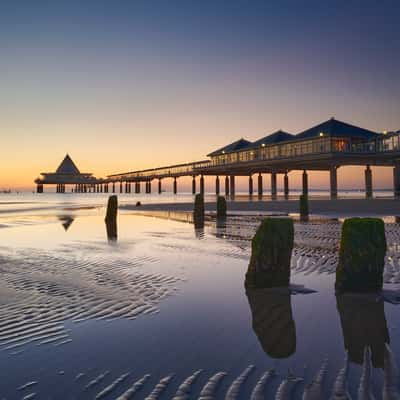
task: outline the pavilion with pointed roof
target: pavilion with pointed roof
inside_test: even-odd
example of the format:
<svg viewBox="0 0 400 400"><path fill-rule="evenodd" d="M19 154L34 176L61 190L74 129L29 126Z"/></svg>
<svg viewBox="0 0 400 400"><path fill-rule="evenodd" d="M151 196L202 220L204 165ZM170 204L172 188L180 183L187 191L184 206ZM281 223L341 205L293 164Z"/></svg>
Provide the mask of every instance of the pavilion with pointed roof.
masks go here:
<svg viewBox="0 0 400 400"><path fill-rule="evenodd" d="M373 197L372 166L393 167L393 193L400 198L400 131L391 131L375 132L334 118L330 118L296 134L293 134L280 130L254 141L250 141L242 138L224 146L208 154L209 159L131 171L109 175L103 179L96 178L90 173L82 173L67 154L55 172L43 173L34 181L37 185L37 192L42 193L44 185L57 185L57 192L65 193L66 185L76 185L71 189L75 192L108 192L111 183L111 193L132 193L132 186L138 195L141 191L141 185L145 183L145 193L152 193L152 181L157 180L158 194L163 193L162 180L168 178L173 179L173 193L178 194L178 178L185 176L192 176L192 194L196 193L196 177L200 177L199 192L204 195L205 185L204 176L215 176L215 194L220 195L220 177L225 176L225 195L235 196L235 178L240 176L249 178L249 195L253 195L253 175L258 174L257 192L259 196L263 196L263 175L268 174L271 180L270 191L273 199L277 194L277 175L283 176L283 192L286 199L289 195L289 172L294 171L302 171L302 193L306 195L308 191L308 171L324 171L328 172L331 198L336 198L338 191L337 170L343 166L365 166L364 176L366 197Z"/></svg>
<svg viewBox="0 0 400 400"><path fill-rule="evenodd" d="M43 185L56 185L56 191L60 194L65 192L66 185L75 185L75 191L85 191L83 187L97 183L98 179L95 178L92 173L82 173L68 154L66 155L58 167L55 172L41 172L39 177L34 181L37 185L37 193L43 193Z"/></svg>

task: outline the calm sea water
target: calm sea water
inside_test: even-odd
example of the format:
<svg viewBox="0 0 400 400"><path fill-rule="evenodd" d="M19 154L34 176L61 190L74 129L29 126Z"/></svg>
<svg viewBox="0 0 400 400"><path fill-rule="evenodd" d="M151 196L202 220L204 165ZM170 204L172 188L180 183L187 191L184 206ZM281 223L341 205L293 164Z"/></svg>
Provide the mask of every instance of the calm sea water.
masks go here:
<svg viewBox="0 0 400 400"><path fill-rule="evenodd" d="M111 193L90 193L84 194L64 193L65 194L49 193L38 194L34 193L22 192L8 194L0 193L0 213L22 211L43 210L47 209L62 208L69 206L77 207L92 206L103 206ZM146 203L166 203L189 202L193 202L193 195L189 193L180 193L176 195L167 192L160 194L155 193L149 194L133 194L117 193L121 204L135 204L137 200ZM365 197L364 191L354 190L352 191L338 191L339 198L361 198ZM249 197L246 192L236 192L235 201L246 201L250 199L253 201L260 201L257 196ZM312 198L329 198L329 192L322 190L310 190L309 195ZM390 190L376 190L373 197L382 198L388 198L393 197L393 192ZM301 193L299 190L292 190L289 198L298 198ZM215 200L215 195L211 193L207 193L204 199L212 201ZM268 194L265 194L261 200L269 199ZM278 192L278 199L283 197L283 193Z"/></svg>
<svg viewBox="0 0 400 400"><path fill-rule="evenodd" d="M265 398L274 398L279 386L288 375L300 379L290 398L300 399L306 386L320 370L323 377L320 396L308 398L330 398L335 379L346 362L346 353L350 358L348 383L351 396L356 399L362 374L368 377L368 363L362 366L364 345L370 345L372 363L370 389L377 399L383 398L382 389L394 367L384 361L387 342L397 359L400 354L399 330L400 318L397 306L374 299L354 297L337 299L334 294L334 270L340 226L338 222L296 223L296 246L293 257L292 283L314 289L316 293L302 294L245 292L244 279L250 256L250 239L259 223L256 217L235 217L222 224L208 219L204 230L195 230L187 216L176 214L175 220L136 215L127 211L119 213L117 242L108 240L104 223L104 209L93 207L104 202L105 196L46 195L24 196L22 202L14 195L1 200L0 233L0 398L79 399L114 399L126 392L136 381L149 374L142 388L131 398L144 399L158 386L163 392L148 398L172 399L185 379L200 371L192 385L190 398L198 398L205 385L218 372L226 373L214 393L216 400L225 398L232 384L251 364L254 368L240 386L239 395L228 398L248 399L264 371L274 368L276 374L265 386ZM397 224L388 224L389 254L385 288L396 288L400 282L400 267L398 249L400 234ZM135 195L125 195L121 201L131 201ZM148 201L167 197L147 196ZM192 197L177 196L184 201ZM24 213L14 211L23 208Z"/></svg>

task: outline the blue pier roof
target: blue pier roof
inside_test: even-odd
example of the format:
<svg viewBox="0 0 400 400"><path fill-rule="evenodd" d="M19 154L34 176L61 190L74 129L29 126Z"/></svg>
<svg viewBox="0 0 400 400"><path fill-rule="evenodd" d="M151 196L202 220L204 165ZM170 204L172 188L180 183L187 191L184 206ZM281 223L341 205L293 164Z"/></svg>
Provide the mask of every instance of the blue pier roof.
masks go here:
<svg viewBox="0 0 400 400"><path fill-rule="evenodd" d="M266 145L270 145L275 144L286 141L292 140L295 136L287 132L280 130L279 130L256 141L252 143L251 148L257 148Z"/></svg>
<svg viewBox="0 0 400 400"><path fill-rule="evenodd" d="M332 118L324 122L306 130L296 135L294 139L306 139L321 136L321 132L324 136L345 137L349 137L358 138L366 140L370 140L374 138L380 134L363 128L361 128Z"/></svg>
<svg viewBox="0 0 400 400"><path fill-rule="evenodd" d="M221 154L234 152L248 147L253 143L245 139L242 138L238 140L213 152L207 155L209 157L216 156Z"/></svg>

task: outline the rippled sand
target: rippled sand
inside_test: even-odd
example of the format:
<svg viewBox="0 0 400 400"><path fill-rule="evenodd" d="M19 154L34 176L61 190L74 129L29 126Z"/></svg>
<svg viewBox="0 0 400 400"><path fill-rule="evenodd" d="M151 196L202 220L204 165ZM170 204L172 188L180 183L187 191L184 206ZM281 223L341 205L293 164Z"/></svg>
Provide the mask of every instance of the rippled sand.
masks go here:
<svg viewBox="0 0 400 400"><path fill-rule="evenodd" d="M276 303L278 319L266 330L264 325L271 313L265 303L247 297L242 284L250 253L250 242L262 216L236 216L221 222L208 216L204 230L195 230L187 214L175 215L174 221L120 214L118 242L108 242L101 217L83 224L87 217L34 223L9 227L17 238L38 234L37 246L26 245L29 239L13 246L6 245L6 232L0 249L0 349L1 353L0 392L8 399L52 398L105 399L249 399L339 399L372 396L384 399L399 398L396 354L399 348L395 334L400 321L391 311L388 321L392 339L382 341L383 366L378 369L371 367L373 352L366 347L361 364L349 359L343 345L342 331L357 335L350 327L340 325L333 288L341 225L339 221L330 220L295 223L295 246L292 259L292 282L301 284L282 297L280 293ZM386 230L389 249L386 257L385 282L387 289L394 289L400 281L400 230L398 224L386 223ZM399 300L390 291L387 299L394 304ZM5 369L8 363L13 377L6 380ZM302 284L318 292L302 291ZM334 332L329 336L322 325L326 325ZM374 318L364 326L377 325ZM49 231L49 243L43 243ZM332 339L337 344L329 348ZM384 306L376 312L384 313ZM286 354L280 360L277 354Z"/></svg>

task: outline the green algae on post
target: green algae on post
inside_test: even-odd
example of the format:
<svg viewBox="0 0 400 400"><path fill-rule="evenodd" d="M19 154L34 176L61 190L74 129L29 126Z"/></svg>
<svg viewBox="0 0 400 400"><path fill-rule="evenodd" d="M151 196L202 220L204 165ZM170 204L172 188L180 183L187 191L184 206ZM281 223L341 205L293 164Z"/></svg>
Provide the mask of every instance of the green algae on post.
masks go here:
<svg viewBox="0 0 400 400"><path fill-rule="evenodd" d="M304 194L300 195L299 204L300 202L300 220L303 221L308 221L309 213L308 196Z"/></svg>
<svg viewBox="0 0 400 400"><path fill-rule="evenodd" d="M204 226L204 199L202 194L196 194L195 198L193 215L195 227L200 228Z"/></svg>
<svg viewBox="0 0 400 400"><path fill-rule="evenodd" d="M225 218L227 214L227 206L225 197L221 196L218 196L217 201L217 218Z"/></svg>
<svg viewBox="0 0 400 400"><path fill-rule="evenodd" d="M252 252L245 283L246 287L260 288L288 286L290 281L290 265L291 257L294 241L294 228L292 219L288 218L265 218L262 222L252 240Z"/></svg>
<svg viewBox="0 0 400 400"><path fill-rule="evenodd" d="M339 292L351 291L356 292L370 292L381 291L383 284L383 275L385 256L387 248L384 223L381 219L375 218L351 218L345 220L342 227L342 231L340 243L339 260L336 272L336 276L335 289Z"/></svg>

